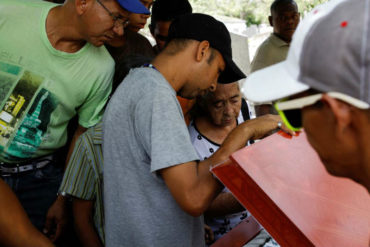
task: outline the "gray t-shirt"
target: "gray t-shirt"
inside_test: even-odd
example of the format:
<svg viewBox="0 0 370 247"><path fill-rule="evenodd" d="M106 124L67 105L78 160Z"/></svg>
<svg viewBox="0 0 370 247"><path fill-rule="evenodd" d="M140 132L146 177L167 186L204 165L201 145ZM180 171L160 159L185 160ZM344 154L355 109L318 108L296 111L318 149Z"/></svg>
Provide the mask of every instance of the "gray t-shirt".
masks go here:
<svg viewBox="0 0 370 247"><path fill-rule="evenodd" d="M103 128L104 136L103 140L104 170L104 197L106 233L106 246L110 247L125 246L149 246L168 247L176 246L193 247L204 246L203 217L193 217L183 211L172 196L164 181L157 172L161 169L199 159L193 147L185 124L180 106L176 98L176 92L159 72L152 68L139 68L130 71L130 73L117 89L108 106L105 114Z"/></svg>

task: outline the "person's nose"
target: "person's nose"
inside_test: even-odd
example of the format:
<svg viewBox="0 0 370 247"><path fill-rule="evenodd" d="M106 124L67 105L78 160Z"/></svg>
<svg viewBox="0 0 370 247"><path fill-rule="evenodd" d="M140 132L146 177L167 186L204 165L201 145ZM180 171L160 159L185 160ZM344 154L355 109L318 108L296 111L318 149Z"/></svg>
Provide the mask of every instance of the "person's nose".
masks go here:
<svg viewBox="0 0 370 247"><path fill-rule="evenodd" d="M113 30L117 36L123 36L124 32L124 28L123 26L119 26L115 25L113 28Z"/></svg>
<svg viewBox="0 0 370 247"><path fill-rule="evenodd" d="M230 103L228 102L225 103L224 111L224 115L231 116L233 112L233 109Z"/></svg>
<svg viewBox="0 0 370 247"><path fill-rule="evenodd" d="M288 19L287 17L287 22L285 22L289 25L294 25L295 22L294 17L289 17Z"/></svg>

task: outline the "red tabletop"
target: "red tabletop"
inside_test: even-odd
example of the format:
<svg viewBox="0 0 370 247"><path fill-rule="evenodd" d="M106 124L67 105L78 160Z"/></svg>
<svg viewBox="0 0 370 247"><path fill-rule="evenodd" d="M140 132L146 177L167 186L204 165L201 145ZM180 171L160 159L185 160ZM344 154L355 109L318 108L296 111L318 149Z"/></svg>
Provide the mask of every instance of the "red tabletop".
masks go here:
<svg viewBox="0 0 370 247"><path fill-rule="evenodd" d="M211 169L215 174L276 240L281 246L311 246L338 247L342 246L363 247L369 246L370 228L370 196L365 188L349 179L335 177L328 174L316 153L307 142L305 134L301 133L298 137L288 139L276 134L264 139L233 154L231 160Z"/></svg>

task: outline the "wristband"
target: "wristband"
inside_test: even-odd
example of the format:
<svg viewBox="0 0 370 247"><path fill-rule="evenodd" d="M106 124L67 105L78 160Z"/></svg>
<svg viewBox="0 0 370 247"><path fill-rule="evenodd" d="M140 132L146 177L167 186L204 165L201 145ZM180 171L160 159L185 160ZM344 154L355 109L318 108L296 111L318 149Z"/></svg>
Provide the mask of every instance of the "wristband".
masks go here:
<svg viewBox="0 0 370 247"><path fill-rule="evenodd" d="M63 191L59 191L58 193L57 191L57 197L60 196L61 196L66 199L67 202L72 202L72 196Z"/></svg>

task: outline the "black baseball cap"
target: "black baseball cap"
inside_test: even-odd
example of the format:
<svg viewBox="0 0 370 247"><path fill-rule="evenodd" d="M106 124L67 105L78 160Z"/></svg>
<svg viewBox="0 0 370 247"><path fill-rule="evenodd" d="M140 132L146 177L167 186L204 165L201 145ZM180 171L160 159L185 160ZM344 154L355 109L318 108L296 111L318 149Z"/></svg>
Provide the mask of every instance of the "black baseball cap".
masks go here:
<svg viewBox="0 0 370 247"><path fill-rule="evenodd" d="M205 14L196 13L194 14L188 14L180 16L174 19L169 29L168 42L174 39L191 39L199 41L208 41L211 47L219 51L224 59L226 65L225 70L220 74L218 82L224 84L225 84L234 82L246 77L244 73L239 69L232 59L232 52L230 35L225 25L221 22L210 16Z"/></svg>

